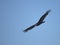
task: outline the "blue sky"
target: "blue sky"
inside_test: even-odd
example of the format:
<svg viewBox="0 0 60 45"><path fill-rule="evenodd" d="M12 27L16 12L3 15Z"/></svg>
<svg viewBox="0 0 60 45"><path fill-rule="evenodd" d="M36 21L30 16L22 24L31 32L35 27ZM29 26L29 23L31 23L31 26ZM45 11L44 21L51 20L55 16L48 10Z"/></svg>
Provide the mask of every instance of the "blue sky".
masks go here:
<svg viewBox="0 0 60 45"><path fill-rule="evenodd" d="M0 0L0 45L60 45L60 0ZM46 22L43 24L39 26L34 28L30 31L26 33L23 32L24 29L36 23L44 13L48 10L51 9L51 11L47 17L45 19Z"/></svg>

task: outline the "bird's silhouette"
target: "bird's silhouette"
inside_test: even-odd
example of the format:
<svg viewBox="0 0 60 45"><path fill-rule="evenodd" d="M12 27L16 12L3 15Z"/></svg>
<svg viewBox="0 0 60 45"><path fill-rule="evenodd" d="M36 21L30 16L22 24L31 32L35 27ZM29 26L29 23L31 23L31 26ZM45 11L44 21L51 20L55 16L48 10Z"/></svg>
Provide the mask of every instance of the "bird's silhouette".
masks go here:
<svg viewBox="0 0 60 45"><path fill-rule="evenodd" d="M26 32L30 30L36 26L38 26L46 21L43 21L48 14L51 10L47 10L49 11L45 11L47 12L41 17L37 23L31 26L24 30L24 32Z"/></svg>

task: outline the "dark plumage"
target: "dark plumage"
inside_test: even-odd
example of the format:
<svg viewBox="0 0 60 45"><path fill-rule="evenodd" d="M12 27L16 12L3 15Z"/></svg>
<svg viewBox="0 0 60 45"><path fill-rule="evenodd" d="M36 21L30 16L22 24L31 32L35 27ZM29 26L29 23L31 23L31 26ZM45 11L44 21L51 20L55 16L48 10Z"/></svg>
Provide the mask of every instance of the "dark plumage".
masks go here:
<svg viewBox="0 0 60 45"><path fill-rule="evenodd" d="M24 32L26 32L30 30L36 26L38 26L46 21L43 21L48 14L51 10L47 10L49 11L45 11L47 12L41 17L37 23L31 26L24 30Z"/></svg>

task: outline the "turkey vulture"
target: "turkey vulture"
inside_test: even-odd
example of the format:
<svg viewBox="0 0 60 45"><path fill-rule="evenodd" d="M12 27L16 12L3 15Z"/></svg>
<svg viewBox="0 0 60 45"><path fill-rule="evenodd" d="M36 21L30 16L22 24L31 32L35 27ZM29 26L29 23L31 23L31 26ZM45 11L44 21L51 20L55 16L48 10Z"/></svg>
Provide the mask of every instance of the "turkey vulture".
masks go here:
<svg viewBox="0 0 60 45"><path fill-rule="evenodd" d="M46 21L43 21L48 14L51 10L47 10L49 11L45 11L47 12L41 17L37 23L31 26L24 30L24 32L26 32L30 30L36 26L38 26Z"/></svg>

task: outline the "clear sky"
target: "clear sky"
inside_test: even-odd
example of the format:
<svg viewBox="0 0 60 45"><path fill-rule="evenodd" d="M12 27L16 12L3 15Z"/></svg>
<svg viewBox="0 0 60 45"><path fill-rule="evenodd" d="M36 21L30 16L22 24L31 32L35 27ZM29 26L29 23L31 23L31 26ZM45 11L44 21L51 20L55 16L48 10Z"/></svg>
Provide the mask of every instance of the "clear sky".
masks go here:
<svg viewBox="0 0 60 45"><path fill-rule="evenodd" d="M0 45L60 45L60 0L0 0ZM51 11L47 17L45 19L45 23L39 26L34 28L26 33L23 32L23 30L32 25L35 24L46 11L48 10L51 9Z"/></svg>

